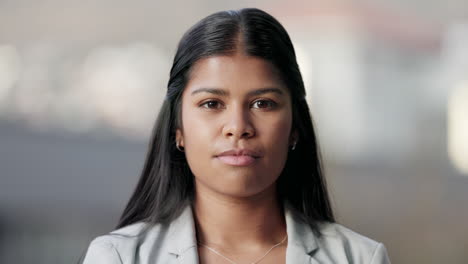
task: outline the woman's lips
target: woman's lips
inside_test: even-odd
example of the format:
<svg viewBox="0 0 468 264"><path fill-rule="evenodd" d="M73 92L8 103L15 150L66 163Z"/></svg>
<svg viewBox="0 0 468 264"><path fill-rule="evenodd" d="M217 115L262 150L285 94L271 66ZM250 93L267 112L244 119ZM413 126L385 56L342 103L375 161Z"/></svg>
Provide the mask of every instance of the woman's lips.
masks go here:
<svg viewBox="0 0 468 264"><path fill-rule="evenodd" d="M225 155L221 156L216 157L222 162L228 165L239 166L246 166L250 165L256 161L256 158L252 156L246 155Z"/></svg>

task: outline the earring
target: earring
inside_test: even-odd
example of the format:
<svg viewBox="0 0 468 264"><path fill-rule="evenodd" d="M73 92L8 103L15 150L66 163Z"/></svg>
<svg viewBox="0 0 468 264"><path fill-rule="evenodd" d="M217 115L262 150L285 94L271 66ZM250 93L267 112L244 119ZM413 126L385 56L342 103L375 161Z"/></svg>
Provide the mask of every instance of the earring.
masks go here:
<svg viewBox="0 0 468 264"><path fill-rule="evenodd" d="M184 147L181 147L179 144L179 142L176 142L176 147L180 152L184 152Z"/></svg>
<svg viewBox="0 0 468 264"><path fill-rule="evenodd" d="M292 146L291 150L295 150L297 142L295 140Z"/></svg>

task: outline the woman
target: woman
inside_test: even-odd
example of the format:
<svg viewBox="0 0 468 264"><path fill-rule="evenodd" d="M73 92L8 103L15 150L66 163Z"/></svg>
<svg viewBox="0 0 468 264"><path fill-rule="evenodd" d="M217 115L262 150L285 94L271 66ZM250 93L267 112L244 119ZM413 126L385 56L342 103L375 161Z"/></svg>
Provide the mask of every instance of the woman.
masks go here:
<svg viewBox="0 0 468 264"><path fill-rule="evenodd" d="M238 11L219 12L206 17L191 28L180 41L170 74L167 94L156 122L140 181L123 213L116 231L92 240L83 263L291 263L389 263L385 247L381 244L358 234L334 222L334 218L321 168L317 143L305 95L305 90L291 41L286 31L272 16L258 9L243 9Z"/></svg>

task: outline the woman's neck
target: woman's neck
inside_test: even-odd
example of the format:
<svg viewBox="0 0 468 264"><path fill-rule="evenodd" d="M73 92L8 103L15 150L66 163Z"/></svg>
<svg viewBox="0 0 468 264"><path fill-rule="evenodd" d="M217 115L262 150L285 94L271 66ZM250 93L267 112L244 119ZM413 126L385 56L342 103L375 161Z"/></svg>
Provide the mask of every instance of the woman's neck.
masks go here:
<svg viewBox="0 0 468 264"><path fill-rule="evenodd" d="M285 237L286 233L286 226L283 209L277 198L274 185L270 189L252 197L231 197L214 192L206 191L196 193L195 199L193 207L197 230L197 238L200 243L234 251L253 250L260 249L277 243Z"/></svg>

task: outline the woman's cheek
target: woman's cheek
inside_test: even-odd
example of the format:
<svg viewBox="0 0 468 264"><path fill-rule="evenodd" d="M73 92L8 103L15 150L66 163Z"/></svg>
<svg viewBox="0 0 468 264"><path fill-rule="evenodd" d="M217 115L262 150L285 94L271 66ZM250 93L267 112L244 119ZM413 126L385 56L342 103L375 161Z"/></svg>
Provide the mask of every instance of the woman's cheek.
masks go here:
<svg viewBox="0 0 468 264"><path fill-rule="evenodd" d="M206 146L212 139L212 131L215 124L210 120L202 116L188 115L184 121L186 125L184 127L185 131L185 135L184 135L186 143L186 147L193 148L191 152L202 151L198 153L201 153L207 150Z"/></svg>

